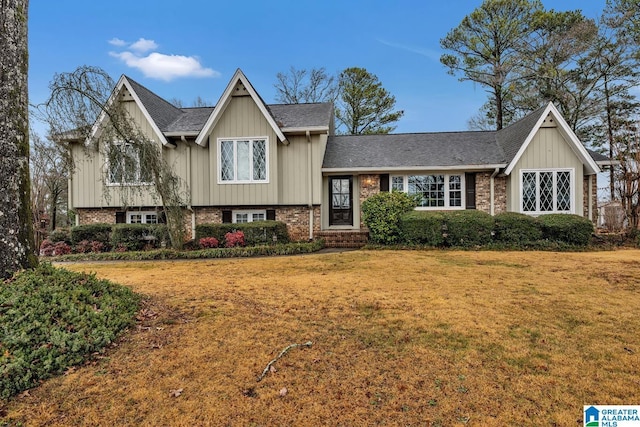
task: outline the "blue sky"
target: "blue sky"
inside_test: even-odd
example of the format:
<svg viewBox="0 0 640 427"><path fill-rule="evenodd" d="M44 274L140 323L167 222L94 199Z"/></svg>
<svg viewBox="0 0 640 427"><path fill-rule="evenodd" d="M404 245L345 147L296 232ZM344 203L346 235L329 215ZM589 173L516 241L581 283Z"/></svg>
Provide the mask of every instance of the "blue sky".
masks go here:
<svg viewBox="0 0 640 427"><path fill-rule="evenodd" d="M487 99L483 88L449 75L439 61L441 50L438 42L469 13L481 4L481 0L417 1L352 1L322 0L268 1L154 0L112 0L107 2L80 0L31 0L29 14L29 42L30 54L29 87L31 103L42 103L48 97L48 85L55 73L72 71L81 64L103 67L116 81L121 74L126 74L166 99L179 98L188 106L199 96L213 104L217 101L235 70L240 67L266 102L274 103L276 74L291 67L302 68L324 67L333 74L352 66L362 67L377 75L385 88L395 95L397 108L406 111L395 132L466 130L468 120ZM596 18L605 6L605 0L543 0L545 7L560 10L582 9L586 16ZM33 123L33 128L41 134L45 133L44 125Z"/></svg>

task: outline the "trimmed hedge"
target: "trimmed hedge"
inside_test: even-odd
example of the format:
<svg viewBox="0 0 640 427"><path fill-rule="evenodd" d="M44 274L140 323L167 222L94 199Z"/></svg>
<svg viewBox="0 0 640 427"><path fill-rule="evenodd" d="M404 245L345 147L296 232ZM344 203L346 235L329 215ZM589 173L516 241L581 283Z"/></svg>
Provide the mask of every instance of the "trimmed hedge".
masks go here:
<svg viewBox="0 0 640 427"><path fill-rule="evenodd" d="M168 242L169 238L167 226L163 224L117 224L113 226L111 237L111 243L114 249L121 248L134 251L141 250L147 247L157 248L161 246L163 242Z"/></svg>
<svg viewBox="0 0 640 427"><path fill-rule="evenodd" d="M524 214L513 212L506 212L498 214L494 217L495 225L495 241L499 243L503 243L511 245L526 245L541 240L543 236L541 223L534 217Z"/></svg>
<svg viewBox="0 0 640 427"><path fill-rule="evenodd" d="M248 223L209 223L196 225L196 233L195 240L198 241L202 238L209 237L215 237L218 241L220 246L226 246L225 235L237 231L242 231L244 234L245 245L250 246L275 244L276 243L288 243L290 240L286 224L279 221L268 220L264 221L259 221Z"/></svg>
<svg viewBox="0 0 640 427"><path fill-rule="evenodd" d="M400 242L402 237L400 226L401 219L404 214L412 211L416 204L415 198L405 193L396 191L392 192L382 192L374 195L366 199L362 204L362 219L369 230L369 238L374 242L384 244L392 244Z"/></svg>
<svg viewBox="0 0 640 427"><path fill-rule="evenodd" d="M417 244L438 247L445 245L445 238L443 234L443 227L445 223L445 215L443 212L427 211L412 211L403 215L400 220L400 232L403 241L409 244Z"/></svg>
<svg viewBox="0 0 640 427"><path fill-rule="evenodd" d="M592 235L594 231L594 227L591 221L586 218L577 215L569 214L546 214L538 217L538 220L542 226L543 237L551 241L566 243L571 245L586 246L590 243Z"/></svg>
<svg viewBox="0 0 640 427"><path fill-rule="evenodd" d="M459 247L470 247L483 246L491 243L494 226L494 220L492 216L485 212L477 210L462 210L464 211L445 212L444 215L446 229L445 232L446 236L445 240L447 245Z"/></svg>
<svg viewBox="0 0 640 427"><path fill-rule="evenodd" d="M55 243L60 242L64 242L71 245L71 237L70 230L66 228L58 228L51 232L47 238L50 242Z"/></svg>
<svg viewBox="0 0 640 427"><path fill-rule="evenodd" d="M137 310L140 298L129 289L87 274L76 273L53 267L47 263L41 263L36 269L22 272L0 285L0 340L2 347L0 354L0 398L5 399L37 385L44 379L63 372L69 366L79 364L113 341L123 329L130 325Z"/></svg>
<svg viewBox="0 0 640 427"><path fill-rule="evenodd" d="M97 241L106 245L110 245L110 241L113 224L97 223L93 224L89 224L76 226L71 228L70 237L71 235L71 242L74 246L83 241Z"/></svg>

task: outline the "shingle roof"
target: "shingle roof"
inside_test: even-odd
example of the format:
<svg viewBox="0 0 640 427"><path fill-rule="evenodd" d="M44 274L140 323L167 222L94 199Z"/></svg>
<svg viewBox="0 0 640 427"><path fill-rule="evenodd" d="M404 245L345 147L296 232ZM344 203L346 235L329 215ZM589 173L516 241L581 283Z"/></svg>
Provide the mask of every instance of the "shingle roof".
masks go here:
<svg viewBox="0 0 640 427"><path fill-rule="evenodd" d="M267 105L277 123L281 127L288 128L326 126L328 127L332 119L333 107L331 103L309 103L307 104L277 104Z"/></svg>
<svg viewBox="0 0 640 427"><path fill-rule="evenodd" d="M127 76L125 76L149 114L160 130L164 132L168 125L173 122L182 114L182 110L178 108Z"/></svg>
<svg viewBox="0 0 640 427"><path fill-rule="evenodd" d="M495 131L418 133L402 134L332 136L328 138L327 148L325 152L323 167L328 169L355 168L442 167L473 165L493 165L506 163L502 150L496 142Z"/></svg>
<svg viewBox="0 0 640 427"><path fill-rule="evenodd" d="M546 106L543 106L514 123L496 132L496 139L505 154L505 159L507 162L511 162L525 141L527 137L546 109Z"/></svg>
<svg viewBox="0 0 640 427"><path fill-rule="evenodd" d="M153 120L163 133L184 132L200 132L216 107L177 108L145 87L130 78L126 77L135 92ZM265 105L281 128L299 128L324 126L328 127L332 118L333 106L329 103L311 103L307 104L281 104Z"/></svg>

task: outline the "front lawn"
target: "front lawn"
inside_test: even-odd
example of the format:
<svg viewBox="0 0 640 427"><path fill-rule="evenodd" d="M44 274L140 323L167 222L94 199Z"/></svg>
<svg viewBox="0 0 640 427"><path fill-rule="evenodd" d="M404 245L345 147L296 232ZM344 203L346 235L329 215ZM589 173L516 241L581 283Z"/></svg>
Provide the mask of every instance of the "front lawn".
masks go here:
<svg viewBox="0 0 640 427"><path fill-rule="evenodd" d="M0 409L7 423L30 425L224 425L236 426L311 425L367 426L372 425L547 425L568 426L581 424L583 404L638 404L640 393L640 250L570 253L534 252L365 251L269 258L79 264L64 266L77 271L91 271L147 295L137 329L125 337L106 357L47 382ZM276 361L260 382L256 381L270 361L289 345L309 342L313 344L292 348Z"/></svg>

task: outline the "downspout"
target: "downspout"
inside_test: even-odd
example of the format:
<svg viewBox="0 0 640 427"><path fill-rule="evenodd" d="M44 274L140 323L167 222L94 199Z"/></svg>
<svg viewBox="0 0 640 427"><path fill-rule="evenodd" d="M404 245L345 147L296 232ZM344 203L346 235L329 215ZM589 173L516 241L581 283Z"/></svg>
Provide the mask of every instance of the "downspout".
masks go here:
<svg viewBox="0 0 640 427"><path fill-rule="evenodd" d="M70 168L72 169L68 171L69 175L68 176L68 203L67 210L75 210L73 198L73 167ZM79 216L76 210L74 217L75 226L80 226L79 220ZM73 159L73 154L71 144L69 144L68 155L68 159Z"/></svg>
<svg viewBox="0 0 640 427"><path fill-rule="evenodd" d="M593 185L593 181L592 177L596 175L591 175L593 176L589 176L588 193L588 217L591 222L593 222L593 199L592 195Z"/></svg>
<svg viewBox="0 0 640 427"><path fill-rule="evenodd" d="M189 194L189 199L188 203L187 208L191 213L191 240L195 239L195 235L196 221L195 212L191 204L192 195L191 178L191 146L187 142L186 138L183 134L180 139L187 145L187 159L186 168L187 182Z"/></svg>
<svg viewBox="0 0 640 427"><path fill-rule="evenodd" d="M497 166L494 171L490 177L490 212L491 216L494 216L495 212L495 202L494 198L495 188L494 179L497 175L499 173L499 169Z"/></svg>
<svg viewBox="0 0 640 427"><path fill-rule="evenodd" d="M306 132L306 138L308 143L307 148L307 155L308 179L308 198L309 218L309 240L313 240L314 236L313 232L314 224L313 199L313 182L312 159L312 148L310 132L308 129Z"/></svg>

